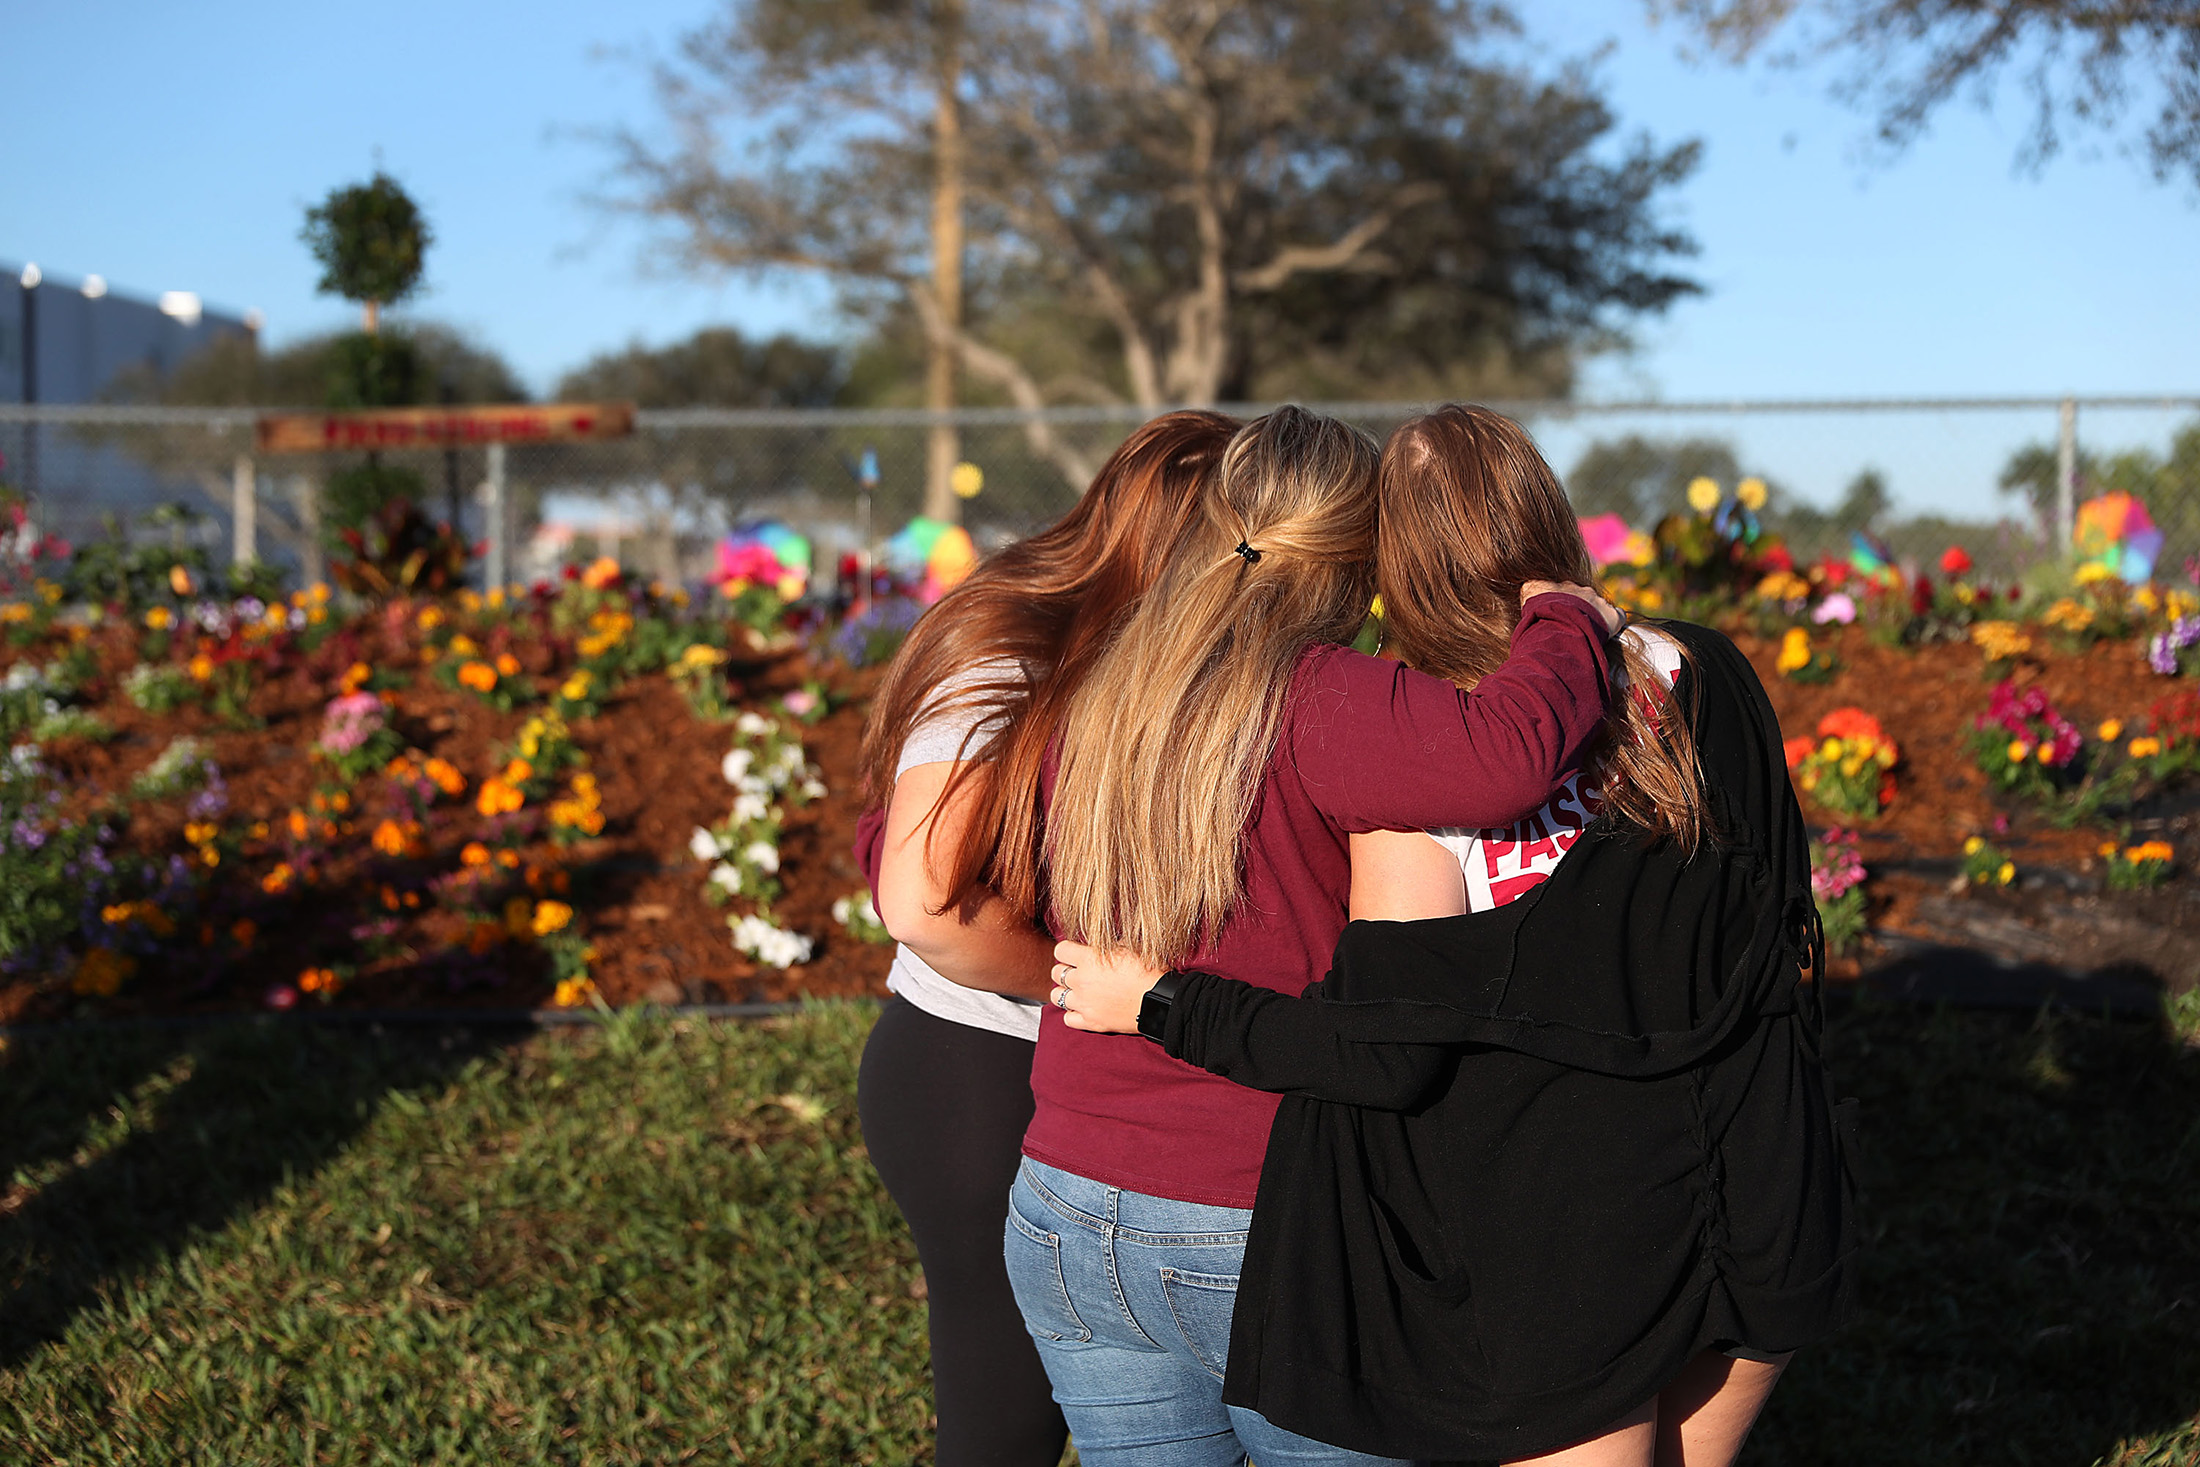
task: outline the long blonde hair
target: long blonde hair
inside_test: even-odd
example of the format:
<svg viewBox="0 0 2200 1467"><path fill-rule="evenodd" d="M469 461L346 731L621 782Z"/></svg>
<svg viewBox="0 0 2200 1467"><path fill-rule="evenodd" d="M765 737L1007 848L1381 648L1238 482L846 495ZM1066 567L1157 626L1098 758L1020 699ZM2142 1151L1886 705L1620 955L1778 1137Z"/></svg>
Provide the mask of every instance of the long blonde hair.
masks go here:
<svg viewBox="0 0 2200 1467"><path fill-rule="evenodd" d="M1386 636L1405 661L1421 670L1470 686L1502 665L1508 655L1522 584L1532 580L1592 582L1593 568L1575 515L1556 476L1521 426L1487 409L1454 404L1400 424L1383 449L1380 494L1383 534L1377 561ZM1622 642L1630 692L1614 700L1589 767L1615 817L1694 851L1712 832L1691 723L1640 650Z"/></svg>
<svg viewBox="0 0 2200 1467"><path fill-rule="evenodd" d="M1244 877L1241 843L1278 731L1284 698L1300 655L1312 643L1349 641L1361 624L1372 593L1378 451L1370 436L1339 421L1286 407L1256 420L1237 433L1203 489L1204 524L1195 524L1070 705L1045 835L1051 904L1060 927L1107 951L1129 950L1150 963L1171 965L1210 943L1242 901Z"/></svg>

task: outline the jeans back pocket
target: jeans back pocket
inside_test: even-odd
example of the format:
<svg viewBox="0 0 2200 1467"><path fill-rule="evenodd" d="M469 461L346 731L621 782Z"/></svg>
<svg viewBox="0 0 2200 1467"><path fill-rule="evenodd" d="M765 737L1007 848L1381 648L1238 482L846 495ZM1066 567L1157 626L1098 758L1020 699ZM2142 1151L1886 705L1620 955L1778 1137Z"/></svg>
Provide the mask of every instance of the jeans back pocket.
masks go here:
<svg viewBox="0 0 2200 1467"><path fill-rule="evenodd" d="M1218 1380L1224 1376L1239 1279L1236 1275L1196 1273L1165 1266L1160 1272L1163 1294L1171 1315L1189 1351Z"/></svg>
<svg viewBox="0 0 2200 1467"><path fill-rule="evenodd" d="M1092 1332L1077 1314L1071 1302L1062 1267L1060 1236L1026 1219L1021 1213L1026 1199L1012 1193L1004 1241L1005 1261L1014 1296L1030 1333L1044 1339L1082 1343L1092 1339Z"/></svg>

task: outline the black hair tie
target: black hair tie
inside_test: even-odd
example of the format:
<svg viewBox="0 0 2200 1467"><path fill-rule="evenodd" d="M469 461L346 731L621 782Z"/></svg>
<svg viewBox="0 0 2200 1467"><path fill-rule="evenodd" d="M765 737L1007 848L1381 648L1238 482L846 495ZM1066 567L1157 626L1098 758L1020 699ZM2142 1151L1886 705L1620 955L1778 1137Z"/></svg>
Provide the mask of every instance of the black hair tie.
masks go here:
<svg viewBox="0 0 2200 1467"><path fill-rule="evenodd" d="M1261 551L1250 546L1248 542L1241 540L1235 548L1234 553L1242 557L1248 565L1257 564L1261 558Z"/></svg>

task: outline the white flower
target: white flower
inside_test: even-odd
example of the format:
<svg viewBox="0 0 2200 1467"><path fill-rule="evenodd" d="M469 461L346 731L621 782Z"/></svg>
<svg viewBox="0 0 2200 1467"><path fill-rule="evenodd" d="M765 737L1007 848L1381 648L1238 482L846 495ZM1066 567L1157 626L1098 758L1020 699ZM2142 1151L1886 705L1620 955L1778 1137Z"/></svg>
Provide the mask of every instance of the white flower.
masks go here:
<svg viewBox="0 0 2200 1467"><path fill-rule="evenodd" d="M767 819L771 808L766 800L758 795L743 793L734 802L732 817L733 823L740 824Z"/></svg>
<svg viewBox="0 0 2200 1467"><path fill-rule="evenodd" d="M801 791L803 798L807 800L816 800L824 798L828 793L826 785L820 780L815 778L809 778L803 785Z"/></svg>
<svg viewBox="0 0 2200 1467"><path fill-rule="evenodd" d="M797 743L789 743L781 746L775 760L777 769L793 772L800 771L804 766L804 757L802 747Z"/></svg>
<svg viewBox="0 0 2200 1467"><path fill-rule="evenodd" d="M831 909L835 921L843 926L848 925L850 914L853 909L851 898L845 896L835 900Z"/></svg>
<svg viewBox="0 0 2200 1467"><path fill-rule="evenodd" d="M808 961L814 949L809 938L779 928L763 917L750 915L728 920L734 946L770 966L786 968Z"/></svg>
<svg viewBox="0 0 2200 1467"><path fill-rule="evenodd" d="M767 873L777 873L780 864L778 849L768 841L758 840L751 843L740 852L740 859L757 870Z"/></svg>
<svg viewBox="0 0 2200 1467"><path fill-rule="evenodd" d="M736 782L736 786L743 794L763 798L768 797L773 791L773 785L766 780L755 776L747 776Z"/></svg>
<svg viewBox="0 0 2200 1467"><path fill-rule="evenodd" d="M771 721L751 711L745 711L736 719L736 731L742 734L753 737L762 735L772 731L776 727Z"/></svg>
<svg viewBox="0 0 2200 1467"><path fill-rule="evenodd" d="M723 777L728 784L739 786L747 775L754 757L753 752L745 748L735 748L726 754L721 766Z"/></svg>
<svg viewBox="0 0 2200 1467"><path fill-rule="evenodd" d="M713 867L709 875L709 880L732 893L738 894L742 887L743 878L738 868L729 863L722 862Z"/></svg>
<svg viewBox="0 0 2200 1467"><path fill-rule="evenodd" d="M689 849L698 860L707 861L715 860L721 853L721 849L715 837L705 828L697 827L694 831L689 843Z"/></svg>

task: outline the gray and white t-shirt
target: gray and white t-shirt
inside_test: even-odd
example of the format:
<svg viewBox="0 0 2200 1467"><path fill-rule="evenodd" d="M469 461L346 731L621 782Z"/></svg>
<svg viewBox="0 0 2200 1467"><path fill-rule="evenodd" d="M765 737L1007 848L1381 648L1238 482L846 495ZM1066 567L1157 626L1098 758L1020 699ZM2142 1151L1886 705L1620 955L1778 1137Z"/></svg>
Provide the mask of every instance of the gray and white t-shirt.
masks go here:
<svg viewBox="0 0 2200 1467"><path fill-rule="evenodd" d="M1004 681L1023 672L1014 659L998 658L975 664L943 682L928 706L932 710L912 729L897 759L896 777L916 765L953 761L977 750L1005 721L1005 712L997 701L970 697L967 691L978 684ZM920 1009L944 1019L1035 1041L1039 1030L1038 1003L965 987L938 973L907 947L898 945L887 983L890 990Z"/></svg>

